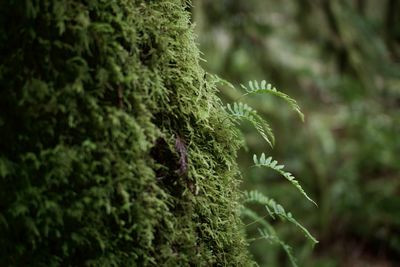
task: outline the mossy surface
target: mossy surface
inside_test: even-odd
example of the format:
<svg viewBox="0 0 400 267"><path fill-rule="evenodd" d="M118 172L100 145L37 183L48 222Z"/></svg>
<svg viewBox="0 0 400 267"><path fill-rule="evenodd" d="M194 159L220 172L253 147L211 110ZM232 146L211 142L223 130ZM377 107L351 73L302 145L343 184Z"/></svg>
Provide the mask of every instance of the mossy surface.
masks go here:
<svg viewBox="0 0 400 267"><path fill-rule="evenodd" d="M0 5L0 253L0 266L247 266L251 265L242 231L238 208L238 170L235 162L236 152L240 144L233 127L222 108L213 79L199 65L199 52L195 44L186 1L173 0L157 1L106 1L48 0L44 1L3 1Z"/></svg>

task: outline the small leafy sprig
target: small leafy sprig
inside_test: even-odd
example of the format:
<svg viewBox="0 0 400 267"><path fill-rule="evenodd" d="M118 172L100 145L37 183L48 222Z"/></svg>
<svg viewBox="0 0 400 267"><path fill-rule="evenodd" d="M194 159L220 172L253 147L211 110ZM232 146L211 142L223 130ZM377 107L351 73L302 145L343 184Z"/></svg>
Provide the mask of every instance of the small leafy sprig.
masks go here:
<svg viewBox="0 0 400 267"><path fill-rule="evenodd" d="M263 239L268 241L271 244L275 244L281 246L284 251L285 251L293 267L298 267L295 256L293 254L292 249L290 246L280 239L276 232L274 228L269 222L252 210L246 207L242 210L242 214L247 217L253 220L253 222L258 222L262 227L257 229L260 235L260 236L256 238L249 239L248 241L254 241Z"/></svg>
<svg viewBox="0 0 400 267"><path fill-rule="evenodd" d="M287 102L292 109L298 114L302 121L304 121L304 115L301 111L299 106L296 101L283 92L279 91L273 86L269 83L268 83L264 80L262 80L260 84L255 80L253 81L249 81L248 83L248 87L247 87L242 84L241 83L241 87L247 92L242 96L245 96L251 94L271 94L276 96L282 99Z"/></svg>
<svg viewBox="0 0 400 267"><path fill-rule="evenodd" d="M289 172L283 171L284 165L279 165L277 161L272 159L272 157L270 157L266 158L265 154L263 152L260 157L261 158L257 158L257 155L254 154L253 159L255 165L253 166L258 167L265 167L273 170L281 175L285 178L294 186L301 192L301 194L314 204L317 206L316 202L310 198L293 175Z"/></svg>
<svg viewBox="0 0 400 267"><path fill-rule="evenodd" d="M271 128L267 122L253 109L249 106L241 102L234 102L233 107L229 104L227 104L227 109L230 113L234 119L237 124L242 120L246 120L250 122L256 129L267 143L272 147L274 145L275 139Z"/></svg>
<svg viewBox="0 0 400 267"><path fill-rule="evenodd" d="M315 244L318 242L312 234L302 225L296 220L290 212L286 212L282 205L278 204L275 200L266 196L260 192L255 190L251 191L245 191L244 194L244 200L243 198L244 203L251 203L251 202L260 204L265 206L266 210L273 220L277 217L274 216L276 215L282 220L286 220L292 223L298 227L305 235L309 239Z"/></svg>

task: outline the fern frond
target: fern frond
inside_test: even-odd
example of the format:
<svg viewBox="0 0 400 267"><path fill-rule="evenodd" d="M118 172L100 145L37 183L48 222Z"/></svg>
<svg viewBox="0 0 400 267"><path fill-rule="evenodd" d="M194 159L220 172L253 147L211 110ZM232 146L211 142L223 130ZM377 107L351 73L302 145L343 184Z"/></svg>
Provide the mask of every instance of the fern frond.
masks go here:
<svg viewBox="0 0 400 267"><path fill-rule="evenodd" d="M283 171L284 165L278 165L278 162L270 157L266 158L265 154L263 152L258 160L257 155L254 154L253 159L255 165L253 166L260 167L264 167L269 168L277 172L285 178L300 191L301 194L317 206L316 202L310 198L293 175L289 172Z"/></svg>
<svg viewBox="0 0 400 267"><path fill-rule="evenodd" d="M230 113L236 120L245 120L249 121L266 141L272 147L275 141L275 139L271 128L267 122L253 109L248 105L241 102L234 102L233 105L227 104L226 108Z"/></svg>
<svg viewBox="0 0 400 267"><path fill-rule="evenodd" d="M288 256L289 259L293 267L298 267L295 256L292 253L292 248L284 242L277 237L279 236L273 235L268 231L268 230L264 228L264 229L259 228L258 230L260 234L261 237L272 242L273 243L279 244L284 250Z"/></svg>
<svg viewBox="0 0 400 267"><path fill-rule="evenodd" d="M269 230L274 232L274 229L272 225L263 217L257 214L256 212L249 208L243 205L242 206L242 210L241 212L242 216L245 216L253 220L254 221L250 224L256 223L255 222L259 224L265 228L268 228ZM276 233L275 234L276 236Z"/></svg>
<svg viewBox="0 0 400 267"><path fill-rule="evenodd" d="M247 87L242 84L241 85L242 88L246 90L246 92L243 96L250 94L260 94L265 93L274 95L282 99L287 102L292 109L298 114L302 121L304 121L304 115L301 111L299 106L296 101L286 94L277 90L275 86L274 88L270 83L268 83L264 80L262 80L260 84L255 80L253 81L249 81L248 83L248 87Z"/></svg>
<svg viewBox="0 0 400 267"><path fill-rule="evenodd" d="M278 204L275 200L267 197L259 191L253 191L244 191L245 196L244 203L254 202L259 204L264 205L267 211L272 218L275 219L275 215L279 216L280 220L286 220L297 226L305 235L309 239L315 244L318 242L312 234L302 225L294 218L290 212L286 212L282 205Z"/></svg>
<svg viewBox="0 0 400 267"><path fill-rule="evenodd" d="M265 220L252 210L245 207L243 207L243 209L242 214L255 221L259 222L262 227L263 228L258 228L259 234L260 232L260 237L252 239L248 241L253 241L261 239L265 239L266 240L272 244L275 244L281 246L284 250L288 256L291 263L292 263L293 267L297 267L298 266L295 259L294 255L292 253L292 248L280 239L273 227Z"/></svg>

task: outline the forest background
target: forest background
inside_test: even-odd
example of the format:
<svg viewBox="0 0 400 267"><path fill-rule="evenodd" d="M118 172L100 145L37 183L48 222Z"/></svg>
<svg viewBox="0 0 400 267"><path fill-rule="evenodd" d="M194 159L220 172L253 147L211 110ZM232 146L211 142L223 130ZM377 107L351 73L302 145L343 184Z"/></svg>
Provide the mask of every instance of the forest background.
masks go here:
<svg viewBox="0 0 400 267"><path fill-rule="evenodd" d="M243 126L248 146L239 160L246 178L242 185L245 190L256 189L279 200L289 210L321 241L314 249L302 234L287 223L278 223L274 225L282 239L293 247L300 266L400 266L400 57L400 2L394 0L380 1L334 1L314 0L282 1L260 0L195 0L192 11L205 69L236 85L252 80L266 80L297 100L306 116L305 123L301 123L290 110L269 96L248 98L248 103L271 122L277 141L272 151L250 127ZM267 151L298 177L303 187L318 202L319 208L315 207L293 191L291 185L266 170L249 169L248 153L259 153ZM265 239L251 242L250 248L260 266L290 266L282 248L270 245ZM221 97L228 101L236 100L241 93L227 86L221 88ZM256 224L247 228L250 235L256 230Z"/></svg>

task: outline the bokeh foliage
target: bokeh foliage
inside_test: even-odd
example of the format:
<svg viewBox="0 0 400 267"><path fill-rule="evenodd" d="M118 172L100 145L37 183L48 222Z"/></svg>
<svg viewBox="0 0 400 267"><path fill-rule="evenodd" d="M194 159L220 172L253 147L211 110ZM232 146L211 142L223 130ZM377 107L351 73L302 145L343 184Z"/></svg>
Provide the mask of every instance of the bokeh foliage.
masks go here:
<svg viewBox="0 0 400 267"><path fill-rule="evenodd" d="M305 114L306 122L302 125L294 119L289 110L269 98L255 97L248 102L268 118L277 138L276 147L269 153L282 162L299 178L303 187L320 206L315 211L310 204L288 191L292 190L284 181L280 182L270 173L253 170L247 171L251 178L243 185L247 189L257 189L281 201L300 221L305 223L320 242L313 252L304 242L304 238L284 224L277 226L286 241L296 249L301 266L398 266L400 251L400 65L400 5L398 1L330 1L326 0L272 1L256 0L236 1L230 0L220 1L198 0L193 10L205 62L203 66L233 83L240 83L247 80L267 80L296 99ZM261 266L284 266L285 258L282 251L270 246L265 242L256 242L250 247ZM267 146L249 129L247 136L250 150L258 154L266 151ZM222 92L225 99L235 99L241 94L226 87ZM241 166L249 166L248 157L242 157Z"/></svg>
<svg viewBox="0 0 400 267"><path fill-rule="evenodd" d="M158 1L103 1L47 0L43 1L2 1L0 5L0 253L0 266L247 266L251 264L239 217L238 170L235 160L240 141L216 93L215 79L199 66L199 52L195 43L187 1L174 0Z"/></svg>

